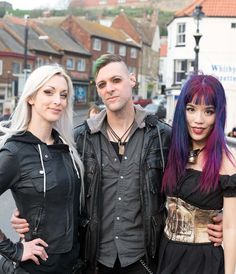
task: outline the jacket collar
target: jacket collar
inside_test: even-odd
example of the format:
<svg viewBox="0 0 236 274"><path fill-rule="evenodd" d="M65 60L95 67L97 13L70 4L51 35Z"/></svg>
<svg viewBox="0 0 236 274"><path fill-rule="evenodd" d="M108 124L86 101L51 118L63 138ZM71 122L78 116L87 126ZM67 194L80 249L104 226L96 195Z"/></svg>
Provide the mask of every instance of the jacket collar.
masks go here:
<svg viewBox="0 0 236 274"><path fill-rule="evenodd" d="M87 120L87 124L89 128L91 133L93 134L98 132L101 131L103 125L106 120L107 115L105 109L101 111L96 117L90 118ZM138 105L134 105L135 111L135 120L138 128L144 128L145 126L145 119L147 115L147 113L142 107Z"/></svg>

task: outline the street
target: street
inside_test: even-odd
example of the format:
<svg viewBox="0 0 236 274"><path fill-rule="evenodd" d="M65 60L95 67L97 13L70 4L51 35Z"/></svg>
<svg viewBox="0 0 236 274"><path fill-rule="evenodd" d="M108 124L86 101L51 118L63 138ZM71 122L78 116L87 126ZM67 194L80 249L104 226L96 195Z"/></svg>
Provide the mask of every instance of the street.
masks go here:
<svg viewBox="0 0 236 274"><path fill-rule="evenodd" d="M16 241L18 240L18 236L12 229L10 224L10 220L14 207L15 209L15 204L10 191L6 191L0 198L0 228L11 240ZM76 110L74 114L74 126L78 125L83 122L86 118L88 109L86 108L81 108L83 109Z"/></svg>

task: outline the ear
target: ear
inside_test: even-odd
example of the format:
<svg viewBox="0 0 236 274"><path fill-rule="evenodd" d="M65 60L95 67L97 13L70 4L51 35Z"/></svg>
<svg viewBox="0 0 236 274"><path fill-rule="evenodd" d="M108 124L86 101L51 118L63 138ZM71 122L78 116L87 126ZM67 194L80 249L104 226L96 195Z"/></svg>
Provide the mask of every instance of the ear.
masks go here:
<svg viewBox="0 0 236 274"><path fill-rule="evenodd" d="M132 88L135 87L136 83L136 77L134 73L130 73L130 76L129 76Z"/></svg>
<svg viewBox="0 0 236 274"><path fill-rule="evenodd" d="M34 103L34 98L33 97L29 97L27 101L30 105L33 105Z"/></svg>

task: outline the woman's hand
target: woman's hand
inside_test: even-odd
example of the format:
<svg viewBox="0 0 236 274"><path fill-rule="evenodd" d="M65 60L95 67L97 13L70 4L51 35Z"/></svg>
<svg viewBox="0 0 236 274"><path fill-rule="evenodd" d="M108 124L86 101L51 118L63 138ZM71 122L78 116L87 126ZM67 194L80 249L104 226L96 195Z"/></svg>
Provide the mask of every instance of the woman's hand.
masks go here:
<svg viewBox="0 0 236 274"><path fill-rule="evenodd" d="M39 256L42 260L46 261L48 257L47 252L46 254L45 247L47 247L48 246L46 242L45 242L41 239L36 239L28 242L24 242L22 243L24 247L23 250L23 255L21 261L32 260L38 265L40 264L39 261Z"/></svg>
<svg viewBox="0 0 236 274"><path fill-rule="evenodd" d="M19 234L20 238L24 238L26 236L23 234L29 231L29 225L26 220L19 217L20 215L20 213L18 209L15 209L11 217L11 220L12 228Z"/></svg>

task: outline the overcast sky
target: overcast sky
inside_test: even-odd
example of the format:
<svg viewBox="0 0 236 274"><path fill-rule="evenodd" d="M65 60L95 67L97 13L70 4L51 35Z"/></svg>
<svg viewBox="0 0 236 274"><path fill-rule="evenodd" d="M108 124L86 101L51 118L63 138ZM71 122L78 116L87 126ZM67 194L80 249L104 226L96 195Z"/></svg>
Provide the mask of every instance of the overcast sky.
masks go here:
<svg viewBox="0 0 236 274"><path fill-rule="evenodd" d="M27 9L46 8L55 8L57 9L64 8L64 3L68 2L65 0L38 0L40 1L34 0L5 0L8 2L12 4L13 5L13 9Z"/></svg>

